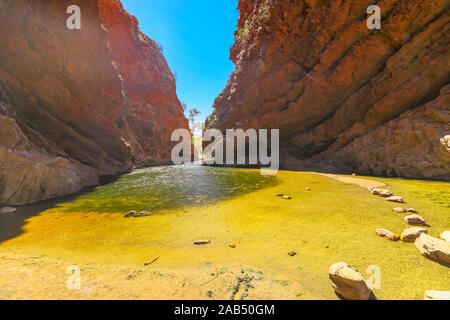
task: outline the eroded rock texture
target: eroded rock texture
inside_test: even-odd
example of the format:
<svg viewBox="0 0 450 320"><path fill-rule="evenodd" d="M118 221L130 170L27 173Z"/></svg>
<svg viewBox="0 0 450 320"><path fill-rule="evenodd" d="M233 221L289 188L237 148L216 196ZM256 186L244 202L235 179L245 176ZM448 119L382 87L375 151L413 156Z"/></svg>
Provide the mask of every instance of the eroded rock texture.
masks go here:
<svg viewBox="0 0 450 320"><path fill-rule="evenodd" d="M189 128L188 123L176 94L175 79L164 57L161 53L162 48L154 41L149 38L139 29L137 19L126 12L118 0L99 0L101 17L107 30L108 44L112 50L114 60L123 80L123 84L129 103L129 110L126 124L131 128L132 134L127 137L135 149L139 150L138 154L143 154L146 159L152 159L158 163L170 161L170 156L173 144L170 140L173 130L180 128Z"/></svg>
<svg viewBox="0 0 450 320"><path fill-rule="evenodd" d="M187 128L188 124L176 95L174 79L157 45L139 30L136 19L127 14L118 0L81 0L77 2L81 9L82 25L81 30L68 30L66 26L68 1L0 0L0 132L0 203L23 204L75 192L85 186L98 184L98 176L126 172L131 166L170 161L170 134L172 129L180 127Z"/></svg>
<svg viewBox="0 0 450 320"><path fill-rule="evenodd" d="M207 121L207 126L221 129L232 128L280 128L283 165L292 168L310 168L315 165L353 172L381 175L438 179L450 179L449 121L450 117L450 0L427 1L389 0L375 2L382 10L382 30L369 30L366 25L366 10L374 1L361 1L267 0L261 1L239 0L240 17L235 43L231 50L231 58L237 66L225 89L215 101L213 113Z"/></svg>

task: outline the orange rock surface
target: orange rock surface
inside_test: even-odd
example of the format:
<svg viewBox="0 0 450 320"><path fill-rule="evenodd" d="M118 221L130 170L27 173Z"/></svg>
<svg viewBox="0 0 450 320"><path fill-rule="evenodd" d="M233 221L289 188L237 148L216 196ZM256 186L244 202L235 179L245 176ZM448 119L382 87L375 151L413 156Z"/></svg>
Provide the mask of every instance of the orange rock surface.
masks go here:
<svg viewBox="0 0 450 320"><path fill-rule="evenodd" d="M17 0L0 2L0 112L2 123L8 124L8 132L16 131L19 143L15 146L11 145L12 138L0 140L0 203L23 204L78 191L84 186L97 184L99 176L128 171L132 166L159 163L170 161L170 132L176 128L189 128L176 94L174 78L157 45L139 30L137 20L126 12L118 0L81 0L76 3L81 9L81 30L69 30L66 26L68 2L60 1L34 1Z"/></svg>
<svg viewBox="0 0 450 320"><path fill-rule="evenodd" d="M448 0L425 1L389 0L377 2L382 14L381 30L369 30L366 25L368 7L373 1L353 1L267 0L261 1L239 0L240 16L231 55L236 67L224 90L215 101L213 114L208 118L207 127L215 127L223 131L229 128L279 128L282 148L282 165L286 168L318 168L380 175L440 179L450 179L449 123L450 117L449 85L450 75L450 4Z"/></svg>

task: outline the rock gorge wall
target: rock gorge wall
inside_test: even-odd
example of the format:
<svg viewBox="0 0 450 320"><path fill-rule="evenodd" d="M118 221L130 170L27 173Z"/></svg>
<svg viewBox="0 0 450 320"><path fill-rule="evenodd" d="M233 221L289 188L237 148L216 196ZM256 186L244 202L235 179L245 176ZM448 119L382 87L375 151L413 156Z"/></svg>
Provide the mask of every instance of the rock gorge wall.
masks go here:
<svg viewBox="0 0 450 320"><path fill-rule="evenodd" d="M213 114L207 119L207 126L224 130L228 128L280 128L283 167L303 169L317 168L380 175L450 180L450 0L427 1L389 0L384 1L358 0L321 1L317 0L239 0L240 17L235 35L236 41L231 50L231 58L236 66L224 90L215 101ZM376 3L382 9L382 30L369 30L366 25L368 6Z"/></svg>
<svg viewBox="0 0 450 320"><path fill-rule="evenodd" d="M67 30L66 25L67 15L66 10L72 1L48 0L0 0L0 203L20 205L76 192L84 187L98 184L99 176L125 172L133 167L170 161L170 133L177 128L188 128L188 124L176 95L175 80L157 44L139 30L137 20L126 12L118 0L81 0L76 3L81 9L82 30Z"/></svg>

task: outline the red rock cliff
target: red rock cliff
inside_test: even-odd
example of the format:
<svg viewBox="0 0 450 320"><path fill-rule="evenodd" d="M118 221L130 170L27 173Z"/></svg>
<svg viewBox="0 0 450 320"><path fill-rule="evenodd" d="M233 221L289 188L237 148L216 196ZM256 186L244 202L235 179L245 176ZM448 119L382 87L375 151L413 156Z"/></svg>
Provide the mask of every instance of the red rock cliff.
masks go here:
<svg viewBox="0 0 450 320"><path fill-rule="evenodd" d="M239 0L240 15L235 43L231 50L231 58L237 66L225 89L215 101L213 114L207 120L207 127L228 128L280 128L282 150L282 165L289 168L310 168L318 164L345 171L381 175L438 179L450 179L450 35L450 0L427 1L389 0L376 2L382 13L382 30L369 30L366 25L366 9L375 2L363 0L318 1L314 0L265 0L261 1Z"/></svg>
<svg viewBox="0 0 450 320"><path fill-rule="evenodd" d="M82 25L80 30L68 30L66 26L68 1L49 0L45 1L3 0L0 5L0 114L0 203L23 204L75 192L85 186L97 184L99 175L114 174L127 171L131 166L170 161L170 132L176 128L187 128L188 124L176 95L174 78L157 45L139 30L137 20L125 11L118 0L81 0L76 3L81 9Z"/></svg>

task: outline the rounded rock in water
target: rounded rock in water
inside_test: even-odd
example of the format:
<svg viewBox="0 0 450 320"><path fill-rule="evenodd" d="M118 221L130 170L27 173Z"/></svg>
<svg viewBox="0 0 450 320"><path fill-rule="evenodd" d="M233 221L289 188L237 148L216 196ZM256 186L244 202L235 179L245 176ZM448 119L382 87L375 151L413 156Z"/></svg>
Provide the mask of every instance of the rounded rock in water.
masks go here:
<svg viewBox="0 0 450 320"><path fill-rule="evenodd" d="M10 207L5 207L0 209L0 214L5 214L14 213L16 210L16 208Z"/></svg>

